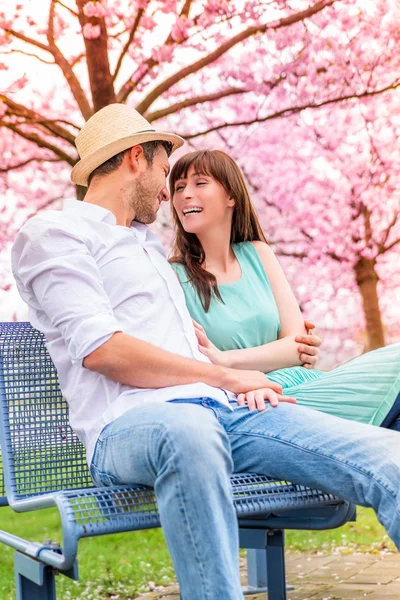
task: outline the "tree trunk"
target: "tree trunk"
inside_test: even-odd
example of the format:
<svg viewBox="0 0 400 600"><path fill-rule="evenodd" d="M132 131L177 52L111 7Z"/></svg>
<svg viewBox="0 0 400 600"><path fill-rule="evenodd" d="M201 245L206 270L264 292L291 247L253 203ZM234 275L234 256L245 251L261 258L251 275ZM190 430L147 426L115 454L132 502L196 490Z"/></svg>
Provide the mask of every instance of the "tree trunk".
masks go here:
<svg viewBox="0 0 400 600"><path fill-rule="evenodd" d="M379 301L377 291L377 285L379 278L376 272L376 261L373 259L368 259L361 257L354 268L357 283L362 299L364 313L366 325L367 341L365 350L370 351L381 347L385 345L384 333L379 305Z"/></svg>
<svg viewBox="0 0 400 600"><path fill-rule="evenodd" d="M94 113L111 103L116 103L116 97L109 63L108 52L108 48L107 31L104 18L90 17L86 17L83 12L83 8L88 0L76 0L79 13L79 19L82 29L85 24L89 23L100 26L100 36L95 39L88 39L84 37L87 63Z"/></svg>

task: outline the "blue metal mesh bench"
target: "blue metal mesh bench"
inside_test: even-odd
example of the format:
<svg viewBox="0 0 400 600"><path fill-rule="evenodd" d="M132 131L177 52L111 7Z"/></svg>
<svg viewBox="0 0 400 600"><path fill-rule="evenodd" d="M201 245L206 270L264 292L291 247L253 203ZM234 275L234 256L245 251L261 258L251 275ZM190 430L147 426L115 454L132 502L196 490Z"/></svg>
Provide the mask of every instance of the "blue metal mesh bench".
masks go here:
<svg viewBox="0 0 400 600"><path fill-rule="evenodd" d="M55 571L77 579L77 551L79 538L120 532L160 527L156 498L152 489L141 485L96 488L92 484L86 462L84 448L68 425L68 408L62 397L55 368L46 350L44 337L28 323L0 323L0 441L3 465L0 469L0 505L8 503L17 513L55 506L59 509L63 536L62 545L26 541L5 531L0 531L0 541L15 548L16 593L17 600L52 600L56 597L54 578ZM268 583L270 600L286 599L283 544L283 529L325 529L337 527L352 518L355 509L352 505L329 494L287 482L277 481L255 474L237 474L232 476L232 491L238 516L241 547L249 548L249 589ZM2 483L3 469L6 494Z"/></svg>

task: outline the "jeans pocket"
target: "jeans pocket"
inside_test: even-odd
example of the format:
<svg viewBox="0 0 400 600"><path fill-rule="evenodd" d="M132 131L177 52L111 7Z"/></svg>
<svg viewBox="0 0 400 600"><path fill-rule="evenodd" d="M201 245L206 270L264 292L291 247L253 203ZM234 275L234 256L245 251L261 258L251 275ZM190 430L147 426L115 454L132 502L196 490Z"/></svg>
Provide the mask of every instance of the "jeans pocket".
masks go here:
<svg viewBox="0 0 400 600"><path fill-rule="evenodd" d="M93 481L97 487L105 487L119 485L120 483L116 477L110 473L99 469L92 463L90 469L90 473Z"/></svg>
<svg viewBox="0 0 400 600"><path fill-rule="evenodd" d="M218 402L212 399L206 398L204 398L201 403L202 406L207 409L211 410L214 415L218 421L219 422L221 422L221 414L218 406L219 406Z"/></svg>
<svg viewBox="0 0 400 600"><path fill-rule="evenodd" d="M120 483L117 478L113 474L109 472L105 463L107 445L104 440L98 439L95 448L90 468L90 474L93 481L98 487L118 485Z"/></svg>

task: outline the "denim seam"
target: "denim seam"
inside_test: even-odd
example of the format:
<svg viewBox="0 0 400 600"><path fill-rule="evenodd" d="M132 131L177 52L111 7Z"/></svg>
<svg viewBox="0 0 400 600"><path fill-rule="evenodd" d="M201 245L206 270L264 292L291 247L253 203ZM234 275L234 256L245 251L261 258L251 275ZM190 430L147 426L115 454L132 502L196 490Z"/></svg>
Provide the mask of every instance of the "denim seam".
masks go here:
<svg viewBox="0 0 400 600"><path fill-rule="evenodd" d="M278 441L283 444L291 446L298 449L303 450L311 454L317 453L330 460L340 464L344 464L364 475L370 479L375 481L389 493L396 502L397 499L397 494L379 479L374 477L370 472L365 471L359 466L346 461L340 460L328 454L322 453L318 450L313 449L291 442L282 440L278 437L268 435L264 433L250 432L228 432L228 435L234 435L241 436L246 435L255 437L266 438ZM398 509L396 504L396 510L400 513Z"/></svg>
<svg viewBox="0 0 400 600"><path fill-rule="evenodd" d="M103 476L110 479L110 480L114 479L118 481L112 483L112 485L120 485L117 478L109 472L104 470L100 469L94 465L93 464L96 473L95 473L98 477L100 481ZM105 485L101 482L103 487L110 487L109 485Z"/></svg>
<svg viewBox="0 0 400 600"><path fill-rule="evenodd" d="M178 485L176 486L177 490L177 496L180 500L181 509L183 512L189 534L189 538L192 544L193 549L198 561L199 570L203 581L206 594L205 600L209 599L213 600L210 596L209 592L207 589L207 579L205 576L205 571L198 553L198 548L193 537L193 532L186 511L186 500L180 477L180 472L173 457L176 457L176 452L170 439L168 429L164 427L159 427L155 428L160 432L164 433L165 437L165 441L169 448L171 458L172 458L174 469L177 475Z"/></svg>

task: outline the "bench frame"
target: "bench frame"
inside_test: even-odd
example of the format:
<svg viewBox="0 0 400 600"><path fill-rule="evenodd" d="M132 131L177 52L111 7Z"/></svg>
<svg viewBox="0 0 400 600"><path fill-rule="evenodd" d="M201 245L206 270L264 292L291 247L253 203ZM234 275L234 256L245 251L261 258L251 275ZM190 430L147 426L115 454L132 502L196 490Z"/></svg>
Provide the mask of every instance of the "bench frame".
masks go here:
<svg viewBox="0 0 400 600"><path fill-rule="evenodd" d="M77 558L79 538L124 531L146 529L160 526L154 492L145 486L119 486L103 488L94 487L90 480L82 446L68 424L68 408L62 398L55 369L45 347L44 337L27 323L0 323L0 445L2 449L5 490L0 488L0 506L8 504L18 513L56 506L60 515L63 538L62 545L46 540L42 543L28 541L0 529L0 542L15 548L16 600L56 600L55 574L59 573L78 580ZM240 547L248 549L248 592L255 593L268 588L269 600L286 600L284 549L284 529L328 529L338 527L355 517L354 505L329 494L287 482L278 482L270 478L253 474L236 474L230 479L238 518Z"/></svg>

